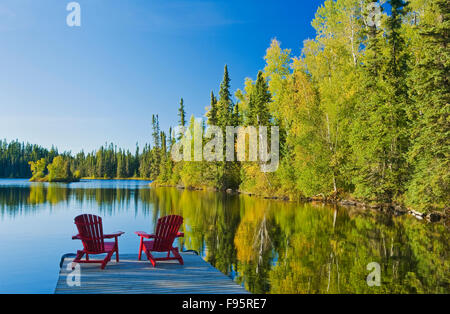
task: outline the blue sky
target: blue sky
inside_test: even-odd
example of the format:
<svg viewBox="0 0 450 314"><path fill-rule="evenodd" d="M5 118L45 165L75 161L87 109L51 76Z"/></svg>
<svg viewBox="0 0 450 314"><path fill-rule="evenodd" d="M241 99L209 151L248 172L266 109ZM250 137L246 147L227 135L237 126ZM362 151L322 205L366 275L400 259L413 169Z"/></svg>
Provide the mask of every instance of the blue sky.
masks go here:
<svg viewBox="0 0 450 314"><path fill-rule="evenodd" d="M255 77L258 70L263 68L265 51L274 37L281 41L283 48L291 48L294 55L299 55L303 40L315 37L311 22L318 7L324 0L285 0L281 1L225 0L221 1L77 0L81 7L81 27L70 28L66 24L68 0L0 0L0 138L17 139L49 147L54 143L61 151L69 150L75 153L81 150L91 151L108 141L133 151L136 143L150 142L151 132L150 125L152 113L158 113L162 130L176 124L179 99L183 96L189 116L202 117L209 100L211 90L217 91L222 78L224 65L228 64L232 82L232 91L241 88L246 77Z"/></svg>

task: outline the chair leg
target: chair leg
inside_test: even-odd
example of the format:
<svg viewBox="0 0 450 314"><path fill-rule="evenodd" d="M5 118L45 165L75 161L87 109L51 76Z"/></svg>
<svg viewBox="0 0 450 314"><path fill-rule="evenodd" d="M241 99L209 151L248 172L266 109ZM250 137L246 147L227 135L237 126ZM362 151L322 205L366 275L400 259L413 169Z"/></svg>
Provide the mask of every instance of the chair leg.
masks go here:
<svg viewBox="0 0 450 314"><path fill-rule="evenodd" d="M118 243L118 239L119 238L115 237L115 246L116 252L115 250L116 254L116 262L119 262L119 252Z"/></svg>
<svg viewBox="0 0 450 314"><path fill-rule="evenodd" d="M111 259L111 258L114 253L114 251L110 251L112 252L109 252L105 259L103 261L101 265L101 269L104 270L107 264Z"/></svg>
<svg viewBox="0 0 450 314"><path fill-rule="evenodd" d="M72 270L76 269L75 268L75 264L76 264L81 260L85 253L82 251L77 251L77 254L75 258L72 262Z"/></svg>
<svg viewBox="0 0 450 314"><path fill-rule="evenodd" d="M143 238L142 236L140 242L139 251L138 260L141 261L142 254L143 248Z"/></svg>
<svg viewBox="0 0 450 314"><path fill-rule="evenodd" d="M175 257L179 262L182 265L184 265L184 262L182 257L179 253L178 248L172 248L172 250L171 250Z"/></svg>
<svg viewBox="0 0 450 314"><path fill-rule="evenodd" d="M153 267L156 267L156 262L152 254L145 248L144 247L145 251L145 252L149 261L150 261Z"/></svg>

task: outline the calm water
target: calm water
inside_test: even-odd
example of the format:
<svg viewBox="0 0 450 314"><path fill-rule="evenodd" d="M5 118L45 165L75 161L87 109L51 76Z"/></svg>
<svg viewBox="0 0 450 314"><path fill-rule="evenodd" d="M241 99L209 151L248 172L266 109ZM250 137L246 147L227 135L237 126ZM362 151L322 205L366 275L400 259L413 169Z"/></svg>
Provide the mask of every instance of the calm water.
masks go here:
<svg viewBox="0 0 450 314"><path fill-rule="evenodd" d="M187 236L177 244L182 248L198 250L207 261L254 293L388 293L449 293L449 233L443 224L427 224L408 217L395 217L373 212L318 205L289 203L209 192L181 191L169 188L152 189L144 181L86 181L67 185L57 184L29 183L25 180L0 180L0 293L53 293L58 274L61 254L77 251L81 244L70 237L77 232L72 219L83 212L103 216L105 232L125 231L119 242L120 252L125 253L138 253L138 238L133 232L137 230L153 231L158 217L169 214L181 214L185 219L184 231ZM368 274L367 265L372 262L381 264L381 287L368 287L366 280Z"/></svg>

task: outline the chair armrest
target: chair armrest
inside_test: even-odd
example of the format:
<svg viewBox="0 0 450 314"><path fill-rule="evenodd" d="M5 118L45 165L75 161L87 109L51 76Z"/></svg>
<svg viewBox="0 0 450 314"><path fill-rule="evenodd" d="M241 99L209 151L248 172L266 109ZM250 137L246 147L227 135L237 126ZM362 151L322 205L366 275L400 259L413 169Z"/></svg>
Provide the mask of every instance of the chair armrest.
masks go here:
<svg viewBox="0 0 450 314"><path fill-rule="evenodd" d="M72 240L78 240L85 241L89 241L93 240L91 238L87 238L82 236L78 234L79 235L76 235L72 236Z"/></svg>
<svg viewBox="0 0 450 314"><path fill-rule="evenodd" d="M118 237L124 234L126 232L119 231L117 232L116 232L112 234L110 234L104 235L104 238L107 239Z"/></svg>
<svg viewBox="0 0 450 314"><path fill-rule="evenodd" d="M176 237L184 237L184 233L182 232L178 232Z"/></svg>
<svg viewBox="0 0 450 314"><path fill-rule="evenodd" d="M141 231L137 231L134 233L141 237L147 238L148 239L156 237L154 236L156 235L151 235L146 233L146 232Z"/></svg>

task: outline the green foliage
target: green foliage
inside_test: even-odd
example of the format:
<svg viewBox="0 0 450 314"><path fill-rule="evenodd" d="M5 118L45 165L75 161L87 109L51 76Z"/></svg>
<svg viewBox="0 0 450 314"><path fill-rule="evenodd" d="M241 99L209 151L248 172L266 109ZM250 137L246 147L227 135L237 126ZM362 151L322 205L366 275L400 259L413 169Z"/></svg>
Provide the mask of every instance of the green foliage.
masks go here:
<svg viewBox="0 0 450 314"><path fill-rule="evenodd" d="M266 81L263 75L262 71L259 71L255 85L249 97L248 109L247 124L254 126L260 125L265 126L269 126L271 122L271 116L269 110L269 105L271 101L271 95L268 90L268 86Z"/></svg>
<svg viewBox="0 0 450 314"><path fill-rule="evenodd" d="M210 105L206 114L206 115L208 119L208 124L211 125L217 125L218 121L217 116L218 112L217 103L217 98L215 97L213 92L211 92L211 100Z"/></svg>
<svg viewBox="0 0 450 314"><path fill-rule="evenodd" d="M161 165L165 163L167 167L172 168L173 164L169 157L165 133L162 132L158 141L161 142L161 148L155 148L151 149L149 145L145 145L141 153L138 145L134 156L129 150L118 149L112 144L100 147L100 149L91 153L85 154L83 151L73 156L69 153L59 154L57 150L53 148L49 151L35 145L3 142L0 148L0 163L9 165L0 169L0 172L6 177L27 177L34 181L43 181L48 180L47 172L47 164L51 164L57 156L61 156L64 160L64 165L66 173L72 173L72 179L78 180L84 177L93 178L104 178L108 179L117 178L136 178L151 179L155 180L158 177ZM55 170L55 177L60 177L60 164ZM27 167L23 169L25 163L26 161ZM65 182L66 176L62 176ZM22 147L25 149L15 150ZM4 151L1 148L6 147ZM38 156L46 156L41 158Z"/></svg>
<svg viewBox="0 0 450 314"><path fill-rule="evenodd" d="M32 174L30 167L29 162L36 162L42 158L44 158L48 162L52 160L59 153L54 147L50 151L37 145L32 145L28 143L21 143L16 140L9 143L5 140L0 140L0 178L30 178Z"/></svg>
<svg viewBox="0 0 450 314"><path fill-rule="evenodd" d="M74 180L74 177L70 169L70 165L68 160L62 156L58 156L54 158L52 163L47 166L49 172L47 178L46 176L46 181L51 182L69 182Z"/></svg>
<svg viewBox="0 0 450 314"><path fill-rule="evenodd" d="M35 162L31 161L29 163L31 169L32 175L32 179L31 177L30 181L38 181L44 178L45 176L45 172L47 167L47 163L45 159L46 158L41 158L41 159Z"/></svg>
<svg viewBox="0 0 450 314"><path fill-rule="evenodd" d="M290 50L281 48L281 43L274 38L266 53L264 71L259 71L256 81L246 78L243 88L235 93L237 104L233 104L230 91L230 76L226 65L218 99L211 93L211 102L206 114L209 125L218 125L224 130L225 126L238 125L277 125L280 129L280 167L275 173L264 174L259 171L257 163L236 163L220 162L174 166L174 172L187 171L176 175L184 178L178 182L190 186L205 185L223 189L239 185L241 190L268 196L288 196L293 199L318 195L338 197L342 193L366 200L381 202L404 202L410 206L424 211L436 209L442 210L449 204L449 147L448 30L448 4L441 0L389 0L391 11L380 15L380 23L369 23L370 13L368 8L379 1L367 0L326 0L318 9L312 24L317 34L315 38L304 43L301 56L292 59Z"/></svg>
<svg viewBox="0 0 450 314"><path fill-rule="evenodd" d="M220 86L219 99L217 105L217 126L221 126L224 131L226 126L230 126L233 125L232 122L233 102L231 96L230 85L231 79L230 79L227 65L225 65L224 72L223 80Z"/></svg>
<svg viewBox="0 0 450 314"><path fill-rule="evenodd" d="M449 116L450 108L449 103L450 95L448 78L450 71L449 66L450 62L448 45L449 39L450 17L450 9L447 1L432 0L423 8L422 25L413 27L417 48L411 75L409 79L410 94L413 102L408 113L411 120L411 138L412 144L408 153L408 159L413 168L412 179L407 186L407 202L423 210L429 208L443 210L450 202L449 162L450 148L450 129Z"/></svg>

